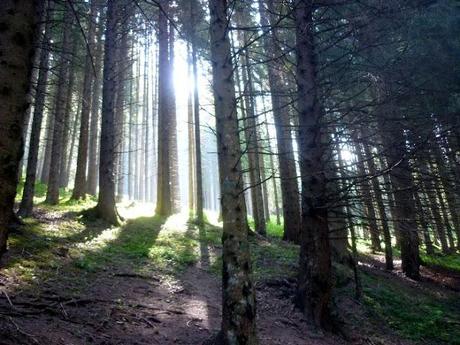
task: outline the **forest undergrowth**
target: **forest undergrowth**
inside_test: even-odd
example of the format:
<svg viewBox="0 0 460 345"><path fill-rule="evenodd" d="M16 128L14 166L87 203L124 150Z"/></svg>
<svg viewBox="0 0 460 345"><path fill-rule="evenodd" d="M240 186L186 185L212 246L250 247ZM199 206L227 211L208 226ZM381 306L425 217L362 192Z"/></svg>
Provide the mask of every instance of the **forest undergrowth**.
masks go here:
<svg viewBox="0 0 460 345"><path fill-rule="evenodd" d="M0 311L1 344L152 344L194 344L204 343L218 330L220 317L221 228L214 217L210 216L206 225L199 227L188 221L188 214L179 214L165 219L152 214L150 204L126 203L118 205L126 221L121 227L109 227L102 222L82 217L81 211L93 205L92 199L77 203L64 202L60 207L38 205L33 218L25 219L25 225L12 234L9 252L2 261ZM423 279L418 283L405 278L398 267L393 274L383 270L383 253L372 253L366 249L366 242L360 242L360 270L363 286L363 298L358 302L353 295L354 280L351 269L342 265L334 265L336 291L333 301L334 313L342 329L340 334L318 334L308 327L302 315L293 308L292 300L295 292L295 274L298 263L298 246L281 241L279 226L270 222L267 237L251 235L252 261L257 290L259 315L258 328L262 344L305 344L305 335L315 344L460 344L460 272L457 256L422 257L427 265L422 270Z"/></svg>

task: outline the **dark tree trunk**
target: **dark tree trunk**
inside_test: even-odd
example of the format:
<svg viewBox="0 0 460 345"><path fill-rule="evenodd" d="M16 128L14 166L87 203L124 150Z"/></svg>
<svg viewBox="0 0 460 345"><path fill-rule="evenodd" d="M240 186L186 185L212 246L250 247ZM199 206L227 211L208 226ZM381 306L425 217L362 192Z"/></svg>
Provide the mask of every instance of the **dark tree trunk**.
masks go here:
<svg viewBox="0 0 460 345"><path fill-rule="evenodd" d="M289 100L283 94L285 87L282 74L283 66L278 62L280 57L284 54L279 45L278 40L278 30L276 29L274 13L277 13L273 4L273 0L266 0L267 10L261 0L259 3L261 22L266 31L264 42L264 48L269 59L268 66L268 72L274 118L277 137L277 144L282 196L284 227L284 232L283 239L295 242L299 242L300 226L300 217L299 190L296 171L292 141L292 128L289 117L288 104ZM272 27L271 33L268 29L270 23Z"/></svg>
<svg viewBox="0 0 460 345"><path fill-rule="evenodd" d="M23 135L24 117L28 108L27 96L30 89L30 80L33 63L34 31L35 27L34 19L38 12L39 2L27 0L3 0L0 9L0 23L2 23L2 30L0 30L0 79L2 83L0 94L0 205L0 256L5 252L8 235L8 227L13 215L14 200L18 181L18 174L19 164L23 151Z"/></svg>
<svg viewBox="0 0 460 345"><path fill-rule="evenodd" d="M95 73L92 89L91 115L89 139L88 165L88 174L86 184L86 192L91 195L96 195L98 182L98 148L99 126L100 97L101 95L103 51L102 30L100 27L97 34L97 39L94 59Z"/></svg>
<svg viewBox="0 0 460 345"><path fill-rule="evenodd" d="M63 152L62 147L62 140L63 136L66 106L66 98L68 86L67 84L70 70L69 66L71 58L70 54L71 42L71 32L73 15L69 4L65 3L64 26L62 40L62 48L57 85L54 113L54 120L53 137L51 147L51 151L50 168L48 178L48 188L45 202L52 205L59 204L59 195L60 175L61 169L60 165Z"/></svg>
<svg viewBox="0 0 460 345"><path fill-rule="evenodd" d="M86 175L88 159L89 129L89 122L92 103L92 89L94 72L92 56L94 55L95 22L97 13L96 0L91 0L90 11L88 18L89 23L87 36L86 37L88 44L88 50L85 60L85 64L82 96L80 122L80 129L78 150L76 171L74 187L71 199L77 200L86 198Z"/></svg>
<svg viewBox="0 0 460 345"><path fill-rule="evenodd" d="M296 44L297 70L296 75L298 91L299 135L300 166L302 186L302 216L300 257L297 296L297 303L309 320L318 328L330 328L330 314L329 305L332 291L331 270L331 259L329 235L327 200L327 182L325 174L326 165L324 161L325 152L321 114L321 110L317 93L316 66L314 47L313 2L311 1L295 1L294 6L296 33Z"/></svg>
<svg viewBox="0 0 460 345"><path fill-rule="evenodd" d="M213 72L213 88L215 107L221 193L221 200L223 224L223 251L222 296L223 300L221 342L226 345L235 344L243 344L250 345L257 344L255 321L255 296L254 287L251 280L251 268L246 218L243 194L242 174L240 161L242 153L240 148L238 123L230 44L228 33L227 1L213 0L209 2L210 17L211 57Z"/></svg>
<svg viewBox="0 0 460 345"><path fill-rule="evenodd" d="M115 1L108 0L107 5L107 18L106 23L104 51L103 85L102 96L102 117L100 147L99 184L99 188L98 203L94 210L97 216L114 225L119 225L120 219L116 208L115 191L115 182L116 138L115 100L117 71L116 61L117 33L117 27L119 20L118 16L120 15L119 9Z"/></svg>
<svg viewBox="0 0 460 345"><path fill-rule="evenodd" d="M30 138L27 164L26 177L23 193L18 213L21 217L27 217L32 214L37 168L41 129L45 104L46 90L48 77L50 42L49 43L50 35L51 23L53 8L53 2L49 2L46 13L46 23L40 49L39 72L36 91L31 134Z"/></svg>

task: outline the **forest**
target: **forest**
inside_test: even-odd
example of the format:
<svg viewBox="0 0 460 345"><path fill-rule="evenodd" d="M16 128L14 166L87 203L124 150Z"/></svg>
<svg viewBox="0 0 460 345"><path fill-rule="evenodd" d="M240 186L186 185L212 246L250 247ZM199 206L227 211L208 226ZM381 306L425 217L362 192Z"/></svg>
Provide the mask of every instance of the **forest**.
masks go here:
<svg viewBox="0 0 460 345"><path fill-rule="evenodd" d="M460 2L455 0L0 0L0 345L172 344L207 345L460 345Z"/></svg>

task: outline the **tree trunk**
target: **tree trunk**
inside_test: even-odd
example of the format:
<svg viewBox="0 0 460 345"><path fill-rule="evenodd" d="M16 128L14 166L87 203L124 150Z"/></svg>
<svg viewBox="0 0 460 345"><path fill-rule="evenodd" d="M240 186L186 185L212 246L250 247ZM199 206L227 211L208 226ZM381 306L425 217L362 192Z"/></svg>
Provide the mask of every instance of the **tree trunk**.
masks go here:
<svg viewBox="0 0 460 345"><path fill-rule="evenodd" d="M97 39L94 59L95 73L92 89L91 115L89 139L88 166L88 174L86 184L86 193L92 195L96 195L98 182L98 148L99 126L100 99L102 88L102 74L103 52L102 28L99 28L97 34Z"/></svg>
<svg viewBox="0 0 460 345"><path fill-rule="evenodd" d="M326 165L324 161L325 157L324 136L322 125L322 117L317 92L316 67L314 46L313 1L298 1L294 3L294 8L296 32L296 45L297 67L296 75L298 90L299 134L299 152L302 187L302 209L301 242L297 297L297 303L309 320L318 328L330 328L330 316L329 305L332 291L331 270L331 258L329 236L327 200L327 182L325 174Z"/></svg>
<svg viewBox="0 0 460 345"><path fill-rule="evenodd" d="M115 101L117 70L116 61L117 39L117 26L120 14L119 9L115 1L108 0L107 5L107 14L105 35L102 101L102 117L101 128L100 151L99 180L99 192L98 203L94 209L97 216L114 225L119 225L120 219L116 208L115 193L115 179L116 141L115 143L116 136Z"/></svg>
<svg viewBox="0 0 460 345"><path fill-rule="evenodd" d="M0 32L0 79L2 83L0 94L0 179L1 186L0 191L0 256L5 252L8 234L8 226L13 215L14 200L18 181L18 174L19 164L23 151L23 129L25 113L29 107L27 97L30 87L30 78L33 65L34 29L34 19L37 14L38 3L27 0L3 0L0 9L0 21L2 28Z"/></svg>
<svg viewBox="0 0 460 345"><path fill-rule="evenodd" d="M168 216L172 214L173 210L171 188L170 155L171 127L170 129L171 118L169 102L171 98L168 94L171 90L170 82L172 83L169 67L168 25L166 15L160 10L158 24L159 58L159 108L158 131L158 170L157 195L156 214L163 216ZM162 4L168 3L163 1Z"/></svg>
<svg viewBox="0 0 460 345"><path fill-rule="evenodd" d="M235 344L243 344L250 345L257 344L255 321L255 293L251 278L251 268L246 217L244 210L242 175L240 160L242 153L240 147L238 122L236 109L237 105L234 85L230 43L228 36L229 21L227 15L227 1L213 0L209 2L210 18L211 56L213 75L213 88L215 107L221 193L221 200L223 224L223 251L222 296L223 300L221 342L226 345Z"/></svg>
<svg viewBox="0 0 460 345"><path fill-rule="evenodd" d="M415 207L415 203L413 195L413 189L414 185L411 168L407 156L406 139L403 131L404 125L400 123L391 123L391 128L389 123L385 120L383 114L379 114L378 119L379 130L382 135L388 162L391 164L390 175L395 205L395 231L399 233L401 246L402 271L409 277L416 280L420 278L419 268L420 264L419 259L419 243L417 229ZM391 112L390 118L397 119L397 115ZM389 104L388 110L391 111L391 104ZM385 134L389 135L386 138Z"/></svg>
<svg viewBox="0 0 460 345"><path fill-rule="evenodd" d="M86 37L88 44L88 50L85 60L85 64L83 86L81 109L79 142L78 149L76 173L74 187L71 199L78 200L86 198L86 175L88 159L89 127L90 114L92 103L92 92L93 78L95 71L93 69L94 42L95 30L95 22L97 14L96 0L91 0L90 11L88 18L88 32Z"/></svg>
<svg viewBox="0 0 460 345"><path fill-rule="evenodd" d="M273 0L266 0L267 10L261 0L259 4L261 23L265 31L264 48L269 60L267 64L272 103L276 132L281 184L284 225L284 232L283 239L295 242L299 242L300 227L300 218L299 189L295 164L290 119L287 105L289 101L283 94L285 89L282 72L284 67L279 61L284 54L279 45L274 13L277 13L273 4ZM269 30L270 25L271 23L271 34Z"/></svg>
<svg viewBox="0 0 460 345"><path fill-rule="evenodd" d="M366 221L368 225L369 230L371 239L371 245L373 252L382 250L380 242L379 234L379 230L377 225L376 214L370 187L368 179L368 174L365 167L365 158L363 154L362 146L358 137L355 135L355 140L356 149L358 174L362 180L360 188L362 196L363 201L366 209Z"/></svg>
<svg viewBox="0 0 460 345"><path fill-rule="evenodd" d="M66 107L66 100L70 68L69 67L71 56L71 31L73 20L73 16L69 4L65 3L64 25L62 39L62 48L57 85L54 113L54 119L53 138L51 146L51 152L50 169L48 179L48 188L45 202L52 205L57 205L59 202L60 175L61 171L61 157L63 153L62 146Z"/></svg>
<svg viewBox="0 0 460 345"><path fill-rule="evenodd" d="M204 223L203 204L203 188L202 165L201 142L200 107L198 73L198 66L197 49L195 41L196 32L194 32L191 48L192 48L192 62L193 66L194 88L193 102L194 110L193 108L194 118L194 133L195 141L194 145L195 151L195 174L196 196L196 219L199 224ZM192 14L194 13L192 8ZM193 18L192 22L194 22Z"/></svg>
<svg viewBox="0 0 460 345"><path fill-rule="evenodd" d="M175 38L174 31L175 29L172 21L169 26L169 62L168 67L169 85L168 94L169 98L168 102L170 118L170 137L169 135L170 155L169 159L170 167L170 179L172 203L173 212L176 213L180 211L181 206L180 193L178 157L177 130L176 98L174 83L174 65L175 57L174 52Z"/></svg>
<svg viewBox="0 0 460 345"><path fill-rule="evenodd" d="M29 149L26 174L26 178L22 197L18 213L21 217L29 217L32 213L35 188L35 184L37 172L37 167L41 130L44 111L49 63L50 39L51 21L53 13L53 4L52 0L48 5L45 18L46 22L42 39L40 53L39 72L35 97L35 103L33 117L32 127L29 144Z"/></svg>
<svg viewBox="0 0 460 345"><path fill-rule="evenodd" d="M387 215L383 199L383 197L378 178L377 171L371 149L368 143L363 142L364 153L364 157L367 163L368 168L371 179L373 189L375 198L379 213L384 237L385 249L385 257L386 269L390 270L394 270L393 259L392 247L391 240L391 235L388 223ZM367 135L362 136L367 138Z"/></svg>

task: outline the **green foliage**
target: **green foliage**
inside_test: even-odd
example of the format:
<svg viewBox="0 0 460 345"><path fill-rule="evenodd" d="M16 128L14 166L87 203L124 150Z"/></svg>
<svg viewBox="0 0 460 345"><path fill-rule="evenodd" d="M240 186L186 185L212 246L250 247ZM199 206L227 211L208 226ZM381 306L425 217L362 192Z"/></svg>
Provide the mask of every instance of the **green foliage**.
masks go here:
<svg viewBox="0 0 460 345"><path fill-rule="evenodd" d="M460 344L460 333L458 309L460 305L458 301L452 297L450 298L444 298L419 289L391 281L387 279L368 274L363 274L364 298L365 304L376 317L382 318L394 329L401 335L406 338L417 341L423 341L430 344L437 344L441 343L450 344Z"/></svg>
<svg viewBox="0 0 460 345"><path fill-rule="evenodd" d="M421 257L424 263L429 266L433 266L441 268L448 270L456 271L460 274L460 255L458 254L443 255L441 254L433 256L429 256L422 252Z"/></svg>
<svg viewBox="0 0 460 345"><path fill-rule="evenodd" d="M282 221L280 225L276 224L276 221L270 220L271 221L267 222L267 235L271 237L280 238L282 238L284 233L283 222L282 224Z"/></svg>

